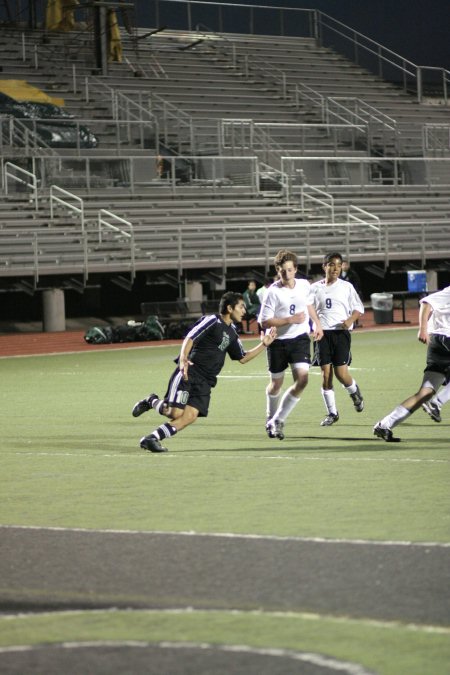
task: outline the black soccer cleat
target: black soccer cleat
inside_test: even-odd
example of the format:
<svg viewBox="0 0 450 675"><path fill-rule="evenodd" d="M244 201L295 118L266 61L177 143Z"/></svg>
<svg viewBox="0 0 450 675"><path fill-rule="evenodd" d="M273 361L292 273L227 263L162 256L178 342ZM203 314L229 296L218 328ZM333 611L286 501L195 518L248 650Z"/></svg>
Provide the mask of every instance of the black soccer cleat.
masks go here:
<svg viewBox="0 0 450 675"><path fill-rule="evenodd" d="M158 396L152 392L148 397L137 402L134 406L132 410L132 416L137 417L148 411L152 409L152 402L158 399Z"/></svg>
<svg viewBox="0 0 450 675"><path fill-rule="evenodd" d="M133 406L132 413L133 417L138 417L144 413L150 410L151 407L147 399L144 399L139 401Z"/></svg>
<svg viewBox="0 0 450 675"><path fill-rule="evenodd" d="M161 445L160 441L156 438L151 435L149 436L144 436L140 441L140 447L154 453L159 453L168 452L168 449Z"/></svg>
<svg viewBox="0 0 450 675"><path fill-rule="evenodd" d="M337 422L339 419L339 414L337 413L330 413L321 421L320 425L323 426L330 426Z"/></svg>
<svg viewBox="0 0 450 675"><path fill-rule="evenodd" d="M353 402L355 408L357 412L359 412L363 411L364 407L364 401L359 388L357 385L356 393L355 391L352 395L351 393L350 396Z"/></svg>
<svg viewBox="0 0 450 675"><path fill-rule="evenodd" d="M440 423L442 420L439 406L435 403L430 400L422 405L423 410L430 416L433 421Z"/></svg>
<svg viewBox="0 0 450 675"><path fill-rule="evenodd" d="M268 421L265 426L266 432L269 438L276 438L275 433L269 421Z"/></svg>
<svg viewBox="0 0 450 675"><path fill-rule="evenodd" d="M387 442L400 442L401 439L393 436L392 430L381 426L379 422L374 426L373 431L374 435L382 439Z"/></svg>
<svg viewBox="0 0 450 675"><path fill-rule="evenodd" d="M266 430L269 438L278 438L279 440L283 440L285 436L284 435L284 422L279 419L273 420L272 418L266 425Z"/></svg>

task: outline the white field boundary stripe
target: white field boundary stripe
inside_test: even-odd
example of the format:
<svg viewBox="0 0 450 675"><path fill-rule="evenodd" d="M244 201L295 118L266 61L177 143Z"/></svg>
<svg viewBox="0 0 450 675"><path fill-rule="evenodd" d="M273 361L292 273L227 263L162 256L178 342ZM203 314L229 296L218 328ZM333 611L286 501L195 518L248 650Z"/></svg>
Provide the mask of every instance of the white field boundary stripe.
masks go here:
<svg viewBox="0 0 450 675"><path fill-rule="evenodd" d="M304 652L284 649L268 648L256 648L245 645L221 645L210 643L182 642L172 642L166 641L162 642L126 641L107 641L103 640L98 642L89 641L81 642L48 643L44 645L22 646L0 648L0 653L20 653L38 651L72 650L79 649L96 649L108 647L119 648L123 647L140 649L149 647L163 649L201 651L210 650L217 652L240 654L249 654L257 656L288 658L292 660L319 666L327 670L341 672L351 675L375 675L373 671L369 671L357 663L342 661L318 653Z"/></svg>
<svg viewBox="0 0 450 675"><path fill-rule="evenodd" d="M122 350L131 350L154 349L166 348L181 345L182 343L182 339L178 342L172 342L165 344L133 345L127 346L123 344L117 346L113 345L107 349L96 350L94 346L92 351L86 349L61 351L40 353L28 354L4 355L0 355L0 359L17 358L23 358L53 356L59 356L79 354L92 354L107 353Z"/></svg>
<svg viewBox="0 0 450 675"><path fill-rule="evenodd" d="M342 461L361 462L413 463L436 464L446 464L450 463L450 459L417 458L361 457L343 457L293 456L273 455L264 456L258 455L243 456L237 457L223 456L212 451L211 454L192 454L188 451L186 452L177 452L165 454L162 461L174 459L216 459L236 461L275 460L284 460L300 462L303 461L321 461L338 462ZM2 455L45 457L57 457L88 458L92 459L105 458L124 459L128 461L131 459L148 461L148 454L141 454L131 457L127 455L103 453L104 454L47 452L17 451L11 452L6 450ZM368 442L374 439L368 438ZM262 450L259 452L266 452Z"/></svg>
<svg viewBox="0 0 450 675"><path fill-rule="evenodd" d="M232 539L255 540L308 543L361 545L374 546L425 547L444 548L450 548L450 542L418 542L397 540L372 540L356 539L288 536L241 533L215 532L179 531L137 530L88 528L53 526L0 524L0 530L22 530L94 534L143 535L155 535L189 537L218 538Z"/></svg>
<svg viewBox="0 0 450 675"><path fill-rule="evenodd" d="M182 344L182 340L174 341L169 344L153 344L133 346L119 345L113 348L96 350L94 346L92 352L85 349L81 350L74 350L58 352L40 353L34 354L0 355L0 359L15 358L23 358L66 355L79 354L105 353L117 350L127 350L148 349L163 348L177 346ZM364 329L364 333L378 332L382 331L387 332L405 330L417 329L418 324L411 324L404 326L393 327L387 328L368 328ZM257 340L258 336L246 338L243 341L252 340Z"/></svg>
<svg viewBox="0 0 450 675"><path fill-rule="evenodd" d="M370 627L385 629L398 629L416 632L450 635L450 627L427 624L405 623L397 621L389 621L314 613L310 612L274 611L260 609L256 610L228 609L220 608L196 609L192 607L166 608L150 608L135 609L129 608L123 609L114 608L96 609L60 610L40 612L22 612L15 614L1 614L0 623L4 621L13 621L36 617L48 618L57 617L63 618L73 616L115 614L131 614L179 616L189 615L215 614L240 617L255 617L283 619L294 619L309 621L328 621L332 623L353 625L358 626L362 625Z"/></svg>

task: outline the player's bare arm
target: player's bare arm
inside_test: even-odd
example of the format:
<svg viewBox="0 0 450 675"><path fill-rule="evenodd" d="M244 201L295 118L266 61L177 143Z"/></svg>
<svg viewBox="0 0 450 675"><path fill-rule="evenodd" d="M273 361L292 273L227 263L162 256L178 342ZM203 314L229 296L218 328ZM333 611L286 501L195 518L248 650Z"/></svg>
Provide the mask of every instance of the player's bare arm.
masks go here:
<svg viewBox="0 0 450 675"><path fill-rule="evenodd" d="M418 340L423 343L428 344L430 339L428 331L428 320L432 312L432 308L430 304L426 302L422 302L420 305L419 314L419 323Z"/></svg>
<svg viewBox="0 0 450 675"><path fill-rule="evenodd" d="M193 364L189 359L189 355L192 349L193 345L192 339L187 337L183 342L180 353L179 360L179 368L183 373L183 377L187 382L188 378L188 372L189 366Z"/></svg>
<svg viewBox="0 0 450 675"><path fill-rule="evenodd" d="M314 323L315 326L313 332L313 339L316 341L321 340L323 336L323 331L320 320L315 309L314 305L307 305L309 316Z"/></svg>
<svg viewBox="0 0 450 675"><path fill-rule="evenodd" d="M362 315L358 310L354 310L350 316L344 321L342 323L343 328L348 330L352 324L356 322Z"/></svg>
<svg viewBox="0 0 450 675"><path fill-rule="evenodd" d="M272 327L267 334L262 335L260 343L252 349L246 352L245 356L239 361L243 365L257 356L276 339L277 335L276 328Z"/></svg>

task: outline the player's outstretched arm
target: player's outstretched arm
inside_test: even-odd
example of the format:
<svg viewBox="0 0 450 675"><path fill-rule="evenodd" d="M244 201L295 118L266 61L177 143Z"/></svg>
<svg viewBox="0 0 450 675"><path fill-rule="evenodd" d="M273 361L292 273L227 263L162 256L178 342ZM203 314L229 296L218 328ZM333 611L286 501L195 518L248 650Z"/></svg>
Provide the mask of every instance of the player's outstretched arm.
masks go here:
<svg viewBox="0 0 450 675"><path fill-rule="evenodd" d="M276 328L272 327L266 334L261 333L261 341L257 346L250 350L246 352L244 357L240 361L241 364L244 364L250 361L257 356L276 339L277 335Z"/></svg>

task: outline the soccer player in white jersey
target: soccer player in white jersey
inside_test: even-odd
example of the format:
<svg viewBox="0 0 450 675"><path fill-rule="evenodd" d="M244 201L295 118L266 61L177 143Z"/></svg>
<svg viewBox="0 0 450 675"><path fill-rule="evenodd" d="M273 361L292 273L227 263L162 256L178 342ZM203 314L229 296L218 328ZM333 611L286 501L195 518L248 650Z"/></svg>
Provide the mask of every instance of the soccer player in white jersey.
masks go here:
<svg viewBox="0 0 450 675"><path fill-rule="evenodd" d="M450 379L450 285L442 290L431 294L420 300L418 340L427 345L426 365L421 385L418 391L395 408L387 415L374 425L373 431L374 435L388 442L397 442L401 440L393 436L392 428L403 422L434 395L442 384Z"/></svg>
<svg viewBox="0 0 450 675"><path fill-rule="evenodd" d="M314 294L314 304L324 332L324 338L316 343L313 364L321 366L322 376L322 387L321 391L327 413L326 417L321 421L321 426L329 426L339 421L339 414L336 405L335 394L333 386L333 374L350 395L357 413L364 409L364 402L358 385L349 372L349 366L351 362L351 332L354 323L364 312L364 307L353 285L340 277L343 259L341 253L335 252L325 255L322 267L326 277L312 284L311 288Z"/></svg>
<svg viewBox="0 0 450 675"><path fill-rule="evenodd" d="M310 351L310 317L315 325L313 336L315 340L320 340L323 335L320 321L314 308L311 286L307 280L296 278L298 263L296 253L282 248L275 257L274 264L279 279L267 289L258 319L258 323L265 331L276 328L278 337L268 346L267 353L270 381L266 389L267 403L267 415L266 430L269 437L282 440L284 436L284 424L287 417L292 412L308 382L308 373L311 362ZM285 370L290 365L294 382L282 396L282 388Z"/></svg>

